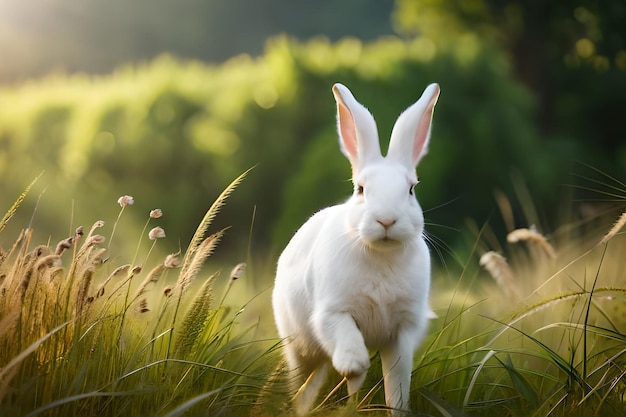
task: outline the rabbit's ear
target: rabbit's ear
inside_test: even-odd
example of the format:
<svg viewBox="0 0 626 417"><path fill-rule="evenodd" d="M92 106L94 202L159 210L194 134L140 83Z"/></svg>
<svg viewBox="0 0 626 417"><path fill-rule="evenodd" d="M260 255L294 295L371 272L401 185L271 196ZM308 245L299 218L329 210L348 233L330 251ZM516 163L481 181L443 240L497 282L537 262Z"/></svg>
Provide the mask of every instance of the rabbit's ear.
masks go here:
<svg viewBox="0 0 626 417"><path fill-rule="evenodd" d="M408 108L400 115L393 128L390 141L388 156L399 161L406 166L410 168L415 168L423 156L427 153L430 136L431 124L434 108L438 98L440 90L439 85L433 83L426 88L419 100Z"/></svg>
<svg viewBox="0 0 626 417"><path fill-rule="evenodd" d="M341 150L351 162L352 166L353 174L356 174L360 168L367 164L371 159L381 158L381 154L376 125L374 118L365 107L358 103L348 88L341 84L336 83L332 89L337 105L337 123Z"/></svg>

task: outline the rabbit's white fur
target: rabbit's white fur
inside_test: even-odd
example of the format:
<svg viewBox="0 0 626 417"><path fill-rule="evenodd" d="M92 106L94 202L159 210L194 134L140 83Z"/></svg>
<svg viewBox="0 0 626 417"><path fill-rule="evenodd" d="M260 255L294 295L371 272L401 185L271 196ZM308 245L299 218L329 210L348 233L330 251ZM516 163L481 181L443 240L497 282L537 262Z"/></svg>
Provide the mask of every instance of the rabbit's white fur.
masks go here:
<svg viewBox="0 0 626 417"><path fill-rule="evenodd" d="M321 210L309 219L297 232L279 258L273 296L274 314L279 334L284 340L284 351L294 390L299 389L294 399L296 411L301 415L309 411L326 376L329 359L336 370L348 379L348 392L351 396L361 387L370 364L369 349L380 351L387 404L395 413L408 409L409 389L414 351L424 337L428 319L433 316L428 301L430 282L430 255L423 237L424 220L422 211L411 190L417 182L415 167L427 149L433 110L439 94L439 87L435 83L428 86L420 99L400 115L393 129L387 157L381 155L376 125L370 113L360 105L345 86L337 83L333 88L338 110L338 127L341 149L351 162L355 192L347 202Z"/></svg>

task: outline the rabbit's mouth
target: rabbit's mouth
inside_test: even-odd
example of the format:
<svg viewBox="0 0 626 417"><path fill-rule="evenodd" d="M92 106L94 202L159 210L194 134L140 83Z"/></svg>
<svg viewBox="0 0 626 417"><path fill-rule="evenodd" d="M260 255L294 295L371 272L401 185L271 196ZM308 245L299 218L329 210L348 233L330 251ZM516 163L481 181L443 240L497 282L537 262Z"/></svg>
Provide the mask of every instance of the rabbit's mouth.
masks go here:
<svg viewBox="0 0 626 417"><path fill-rule="evenodd" d="M380 238L371 241L367 244L373 249L378 250L392 250L402 245L401 241L390 237L386 235Z"/></svg>

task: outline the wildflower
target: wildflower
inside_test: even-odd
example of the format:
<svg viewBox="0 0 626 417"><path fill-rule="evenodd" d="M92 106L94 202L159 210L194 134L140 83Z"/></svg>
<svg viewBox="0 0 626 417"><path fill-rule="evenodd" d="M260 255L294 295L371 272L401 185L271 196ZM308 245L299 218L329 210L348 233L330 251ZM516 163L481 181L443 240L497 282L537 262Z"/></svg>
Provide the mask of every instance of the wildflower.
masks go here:
<svg viewBox="0 0 626 417"><path fill-rule="evenodd" d="M180 266L180 260L178 256L178 254L168 254L164 262L164 266L167 268L176 268Z"/></svg>
<svg viewBox="0 0 626 417"><path fill-rule="evenodd" d="M134 203L134 199L133 197L128 195L123 195L125 196L120 197L117 202L121 207L125 207L128 205L133 205Z"/></svg>
<svg viewBox="0 0 626 417"><path fill-rule="evenodd" d="M155 240L160 238L164 238L166 236L164 231L165 230L160 227L155 227L149 231L148 236L150 240Z"/></svg>
<svg viewBox="0 0 626 417"><path fill-rule="evenodd" d="M162 210L157 208L150 211L150 213L149 217L152 218L157 219L163 216Z"/></svg>
<svg viewBox="0 0 626 417"><path fill-rule="evenodd" d="M230 277L231 280L236 280L241 277L244 273L246 268L246 263L239 263L239 264L235 266L231 272Z"/></svg>

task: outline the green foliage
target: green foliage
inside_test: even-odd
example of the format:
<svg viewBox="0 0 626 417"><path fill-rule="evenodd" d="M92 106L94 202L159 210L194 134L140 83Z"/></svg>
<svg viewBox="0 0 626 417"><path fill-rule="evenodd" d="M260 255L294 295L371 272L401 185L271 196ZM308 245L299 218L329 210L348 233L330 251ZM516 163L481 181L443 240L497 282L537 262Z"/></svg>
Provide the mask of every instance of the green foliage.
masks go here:
<svg viewBox="0 0 626 417"><path fill-rule="evenodd" d="M490 213L492 189L510 190L510 176L517 171L523 174L537 200L549 208L559 197L555 185L566 181L567 167L585 148L567 141L543 143L532 123L534 104L530 94L512 81L505 58L493 49L473 48L461 51L430 50L420 38L410 42L389 38L366 44L351 38L333 44L321 38L302 45L281 37L269 43L265 55L255 60L243 55L217 67L163 57L143 66L121 68L110 76L94 77L78 76L49 78L0 91L0 144L5 150L0 158L0 186L9 193L18 193L25 179L46 171L38 184L45 190L39 211L34 217L36 229L50 236L66 235L68 227L56 219L80 224L94 219L73 218L69 215L98 212L112 218L118 192L145 196L139 203L145 211L167 194L163 208L169 214L164 228L177 231L179 239L192 233L210 196L216 195L228 179L258 163L257 169L220 221L222 225L236 225L224 242L224 250L234 250L248 243L248 233L255 214L252 237L255 247L280 248L305 218L324 205L342 200L350 194L348 163L338 151L335 129L335 107L329 90L334 82L344 82L374 114L379 126L384 149L393 123L400 112L418 98L426 83L438 81L443 91L435 116L431 151L418 170L423 181L417 195L426 210L457 201L426 214L431 222L458 228L466 217L481 219ZM14 220L14 234L30 219L34 204L27 200L22 217ZM440 237L452 244L458 237L445 235ZM141 223L135 217L129 223Z"/></svg>

